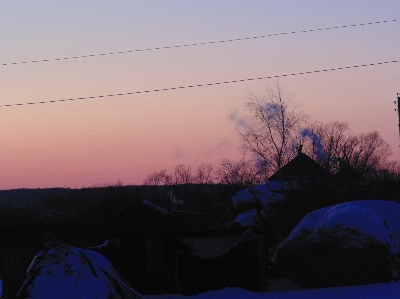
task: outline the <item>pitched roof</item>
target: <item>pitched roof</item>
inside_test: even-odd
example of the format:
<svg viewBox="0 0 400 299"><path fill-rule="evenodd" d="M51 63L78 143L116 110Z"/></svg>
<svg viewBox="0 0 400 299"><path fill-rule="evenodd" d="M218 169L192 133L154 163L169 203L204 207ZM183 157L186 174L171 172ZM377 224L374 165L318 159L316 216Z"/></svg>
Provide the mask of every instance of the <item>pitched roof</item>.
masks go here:
<svg viewBox="0 0 400 299"><path fill-rule="evenodd" d="M300 151L299 151L296 157L290 161L270 177L267 179L270 181L289 180L293 180L316 179L327 178L331 176L330 172L325 169L310 157Z"/></svg>

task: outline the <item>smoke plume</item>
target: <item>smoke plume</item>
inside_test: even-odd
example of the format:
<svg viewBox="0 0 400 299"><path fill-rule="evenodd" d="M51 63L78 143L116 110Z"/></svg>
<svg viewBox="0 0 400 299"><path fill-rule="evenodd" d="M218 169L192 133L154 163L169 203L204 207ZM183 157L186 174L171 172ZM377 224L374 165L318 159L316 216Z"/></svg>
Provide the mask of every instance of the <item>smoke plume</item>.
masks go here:
<svg viewBox="0 0 400 299"><path fill-rule="evenodd" d="M304 138L305 138L309 137L313 145L316 149L316 153L318 160L325 160L327 157L322 146L320 137L314 133L311 129L307 128L305 128L300 131L300 136Z"/></svg>

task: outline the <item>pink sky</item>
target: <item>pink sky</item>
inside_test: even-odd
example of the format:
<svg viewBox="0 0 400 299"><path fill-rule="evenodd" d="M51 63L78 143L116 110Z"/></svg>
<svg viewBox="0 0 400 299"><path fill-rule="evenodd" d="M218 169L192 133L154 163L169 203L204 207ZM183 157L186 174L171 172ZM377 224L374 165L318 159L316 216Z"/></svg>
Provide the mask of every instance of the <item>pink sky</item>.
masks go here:
<svg viewBox="0 0 400 299"><path fill-rule="evenodd" d="M203 162L217 165L222 158L238 159L240 155L235 125L228 116L234 112L245 114L244 105L248 91L262 97L265 84L274 84L276 80L261 80L241 83L117 97L39 105L0 107L0 189L23 188L70 187L77 188L121 181L125 184L141 184L148 173L165 168L169 170L182 163L196 167ZM399 1L336 1L332 3L311 1L156 1L136 2L114 1L42 1L3 2L0 13L1 63L6 63L77 56L212 41L396 19L400 10ZM57 61L1 66L0 79L0 105L94 96L270 76L400 59L400 21L380 24L287 35L244 41ZM377 130L392 145L393 159L400 159L398 125L394 101L400 89L400 62L385 65L283 78L279 81L310 116L325 123L336 120L349 122L352 131L359 133Z"/></svg>

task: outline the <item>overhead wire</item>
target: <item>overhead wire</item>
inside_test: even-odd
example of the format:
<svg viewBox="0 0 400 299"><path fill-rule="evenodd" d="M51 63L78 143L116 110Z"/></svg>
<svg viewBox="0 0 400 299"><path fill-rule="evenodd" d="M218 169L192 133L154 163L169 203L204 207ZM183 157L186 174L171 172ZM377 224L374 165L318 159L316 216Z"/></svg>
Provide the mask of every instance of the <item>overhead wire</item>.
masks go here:
<svg viewBox="0 0 400 299"><path fill-rule="evenodd" d="M0 105L0 108L17 106L21 106L42 104L46 104L62 102L103 98L141 94L157 92L166 91L186 89L198 87L203 87L219 85L237 83L249 81L263 80L277 78L288 77L293 76L310 74L349 69L381 65L387 64L396 63L400 62L400 58L399 60L395 60L380 62L365 64L332 68L294 73L261 77L250 78L234 80L217 82L200 84L188 85L184 86L163 88L129 92L94 96L73 98L56 100L44 101L22 103L8 104Z"/></svg>
<svg viewBox="0 0 400 299"><path fill-rule="evenodd" d="M212 41L187 44L176 45L170 46L163 46L151 48L137 49L133 50L110 52L106 53L92 54L77 56L64 57L60 58L45 59L25 61L4 63L0 65L5 66L24 64L56 61L69 60L102 56L133 53L136 52L140 52L160 50L180 48L213 44L234 42L241 41L245 41L255 39L259 39L276 36L285 35L304 33L314 32L328 30L338 29L361 26L373 25L392 22L398 22L397 18L392 20L388 20L372 22L356 24L329 27L296 31L291 31L264 35L231 39Z"/></svg>

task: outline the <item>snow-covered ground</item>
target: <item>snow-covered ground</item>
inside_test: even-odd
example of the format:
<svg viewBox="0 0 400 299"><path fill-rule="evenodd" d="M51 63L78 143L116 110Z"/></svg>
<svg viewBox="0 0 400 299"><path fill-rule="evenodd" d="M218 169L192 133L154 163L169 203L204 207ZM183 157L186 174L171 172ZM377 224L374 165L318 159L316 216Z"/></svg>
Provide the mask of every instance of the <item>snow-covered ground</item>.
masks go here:
<svg viewBox="0 0 400 299"><path fill-rule="evenodd" d="M182 299L186 298L201 299L241 299L245 298L254 299L396 299L400 297L400 282L391 282L393 283L381 284L375 284L359 286L330 288L320 289L302 290L282 292L266 292L264 293L252 292L237 288L228 288L221 290L209 292L187 297L180 295L145 296L149 299Z"/></svg>
<svg viewBox="0 0 400 299"><path fill-rule="evenodd" d="M66 246L43 252L33 262L27 278L22 288L22 295L18 298L86 298L115 298L182 299L186 298L199 299L241 298L268 299L359 299L389 299L400 298L400 281L347 287L269 292L253 292L238 288L227 288L191 296L176 295L155 295L141 296L129 285L119 275L107 260L96 252L80 249L70 246ZM347 227L356 230L361 233L346 246L362 247L365 236L372 237L377 241L387 245L391 254L398 256L400 249L400 207L398 203L379 200L364 200L345 203L321 209L308 214L292 232L288 238L282 242L280 247L286 243L295 240L305 238L297 238L306 230L313 232L323 228ZM258 221L257 217L263 217L267 214L269 203L281 200L282 196L272 192L263 185L250 188L238 193L232 200L235 207L245 203L258 201L262 207L262 211L257 213L250 211L243 213L235 220L245 226L251 225Z"/></svg>
<svg viewBox="0 0 400 299"><path fill-rule="evenodd" d="M356 237L349 235L347 239L342 236L344 241L348 239L351 243L343 245L363 248L365 241L371 238L383 244L387 244L394 255L398 256L400 249L400 207L398 203L381 200L363 200L354 202L349 202L321 209L313 212L305 217L282 244L305 240L301 233L305 231L313 232L317 235L318 231L339 228L349 228L361 233ZM229 288L222 290L210 292L189 297L198 299L219 298L255 298L278 299L288 298L292 299L315 298L322 298L326 299L337 298L343 299L366 298L400 298L400 281L398 282L382 283L348 287L342 287L276 292L257 293L235 288ZM262 203L263 210L258 214L255 209L237 215L236 221L245 226L250 226L259 221L258 217L267 215L268 204L279 199L266 184L238 192L232 199L234 207L258 200ZM162 296L152 296L149 298L175 299L188 298L181 295L166 295Z"/></svg>

